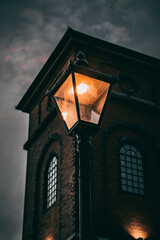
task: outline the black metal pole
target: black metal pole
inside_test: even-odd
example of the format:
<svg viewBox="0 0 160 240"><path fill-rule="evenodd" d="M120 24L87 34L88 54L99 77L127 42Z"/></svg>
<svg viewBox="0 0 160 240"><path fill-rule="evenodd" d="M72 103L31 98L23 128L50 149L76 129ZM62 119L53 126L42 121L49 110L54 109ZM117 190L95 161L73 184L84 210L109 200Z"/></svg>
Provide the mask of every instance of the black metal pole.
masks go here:
<svg viewBox="0 0 160 240"><path fill-rule="evenodd" d="M79 157L79 239L82 240L88 240L92 239L92 217L91 196L91 156L92 144L92 140L91 136L77 135L76 134L77 145L77 149Z"/></svg>

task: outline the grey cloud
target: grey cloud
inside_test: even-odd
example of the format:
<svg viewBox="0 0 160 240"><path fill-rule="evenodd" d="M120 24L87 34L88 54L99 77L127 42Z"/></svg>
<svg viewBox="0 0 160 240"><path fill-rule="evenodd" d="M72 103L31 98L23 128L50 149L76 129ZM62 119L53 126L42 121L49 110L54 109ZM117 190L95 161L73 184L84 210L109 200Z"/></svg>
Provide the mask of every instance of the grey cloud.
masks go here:
<svg viewBox="0 0 160 240"><path fill-rule="evenodd" d="M116 26L109 22L104 22L101 24L97 24L92 26L88 28L88 31L95 36L98 35L100 36L101 35L104 40L110 41L114 43L124 43L130 41L127 29L124 27Z"/></svg>
<svg viewBox="0 0 160 240"><path fill-rule="evenodd" d="M135 50L137 50L150 55L155 55L156 57L160 57L160 51L158 51L154 50L153 43L151 45L149 39L153 39L150 41L156 41L157 42L156 38L159 39L160 37L160 33L158 30L157 32L158 26L159 21L160 23L160 13L159 15L160 7L160 2L157 0L150 1L146 1L142 0L142 1L120 0L116 0L118 1L115 1L114 10L115 13L118 21L129 30L130 40L126 46ZM148 48L146 48L146 45L148 45Z"/></svg>
<svg viewBox="0 0 160 240"><path fill-rule="evenodd" d="M15 111L14 107L18 102L41 68L62 35L61 29L63 22L61 17L53 18L53 15L46 17L45 13L28 8L22 11L18 14L17 19L21 16L23 20L13 28L11 23L10 33L8 34L5 28L0 30L3 32L3 38L1 38L0 43L2 49L0 57L1 65L0 91L1 113L0 119L1 139L0 152L1 150L1 163L0 174L1 178L0 185L0 191L1 195L0 200L0 239L7 239L14 240L21 239L23 208L25 174L26 160L26 154L23 150L23 145L27 138L27 132L28 124L27 117L21 113Z"/></svg>
<svg viewBox="0 0 160 240"><path fill-rule="evenodd" d="M17 239L15 238L21 239L22 220L23 212L23 207L24 189L25 175L26 159L26 155L23 150L23 143L26 141L25 137L27 121L26 117L22 116L19 116L19 113L15 113L14 106L14 102L18 100L17 89L12 83L3 87L1 83L0 88L3 92L3 96L1 92L0 100L3 104L1 107L1 113L2 115L0 119L1 139L0 149L1 155L0 180L0 231L0 239L4 240L9 239ZM21 129L23 129L24 133L22 136Z"/></svg>

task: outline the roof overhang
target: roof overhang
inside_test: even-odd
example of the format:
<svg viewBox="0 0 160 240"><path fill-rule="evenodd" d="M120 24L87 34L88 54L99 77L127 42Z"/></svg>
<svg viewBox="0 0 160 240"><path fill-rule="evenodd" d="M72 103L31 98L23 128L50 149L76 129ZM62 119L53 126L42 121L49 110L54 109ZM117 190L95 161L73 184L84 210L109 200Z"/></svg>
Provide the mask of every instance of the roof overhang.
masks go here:
<svg viewBox="0 0 160 240"><path fill-rule="evenodd" d="M158 73L160 69L160 60L137 52L105 41L74 30L72 28L68 28L68 29L49 58L45 64L20 101L16 107L16 109L28 113L30 113L32 109L36 104L35 99L39 100L40 96L44 95L51 81L55 72L60 71L62 66L67 60L70 55L74 52L74 50L79 48L79 50L84 49L90 49L103 52L105 54L109 53L116 58L122 58L122 61L132 60L132 61L145 65L146 69L149 67L152 68L152 73L155 69Z"/></svg>

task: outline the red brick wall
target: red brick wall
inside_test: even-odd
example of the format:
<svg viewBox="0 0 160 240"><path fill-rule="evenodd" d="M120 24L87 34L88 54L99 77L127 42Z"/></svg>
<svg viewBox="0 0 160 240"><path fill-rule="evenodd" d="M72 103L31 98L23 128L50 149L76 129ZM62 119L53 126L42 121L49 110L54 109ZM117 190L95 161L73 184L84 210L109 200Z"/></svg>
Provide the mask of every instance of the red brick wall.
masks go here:
<svg viewBox="0 0 160 240"><path fill-rule="evenodd" d="M63 125L59 123L59 116L57 115L54 120L50 123L46 129L39 137L29 150L27 169L26 190L25 205L24 216L24 220L23 239L37 239L46 239L50 236L54 236L54 239L65 239L74 233L74 202L75 195L74 186L74 176L75 172L74 163L74 143L73 139L66 134L65 130ZM46 163L48 159L49 153L54 150L58 156L58 180L57 201L51 208L46 211L43 210L44 198L44 174ZM54 140L54 136L58 136L56 135L60 136L61 142L57 139ZM53 137L53 141L49 141L52 135ZM35 212L36 207L38 207L37 212ZM38 170L40 174L36 174ZM38 187L39 191L36 191ZM35 196L36 193L39 196Z"/></svg>
<svg viewBox="0 0 160 240"><path fill-rule="evenodd" d="M160 221L158 214L160 197L159 196L159 171L159 167L156 144L160 144L160 138L158 132L160 133L158 114L144 103L136 103L134 97L153 102L156 100L159 93L155 88L153 82L156 78L153 79L145 73L143 64L138 65L133 63L133 61L120 61L111 55L105 55L101 52L95 53L92 49L87 51L87 57L91 67L104 73L114 75L122 73L126 73L135 79L139 89L131 96L127 96L117 83L113 88L113 90L123 94L124 98L112 95L108 104L106 110L100 131L93 138L92 180L93 223L94 232L96 236L109 237L112 239L125 239L125 237L149 237L158 234L158 229ZM76 210L75 203L75 156L74 139L68 136L66 131L58 115L55 115L45 128L41 126L50 114L47 110L47 105L48 97L46 96L41 99L41 111L39 111L39 103L34 107L30 115L29 138L32 138L39 127L41 132L29 147L28 154L24 218L23 240L54 240L65 240L75 232L75 214ZM123 138L131 138L138 142L145 150L147 158L145 158L147 195L143 197L132 194L122 192L120 187L119 164L118 154L116 150L116 142ZM43 191L44 185L44 172L49 153L53 150L58 153L58 183L57 202L47 211L43 211L43 207L44 195ZM38 113L41 113L41 122L38 124ZM110 134L106 137L106 129L111 129ZM117 130L112 131L111 124Z"/></svg>
<svg viewBox="0 0 160 240"><path fill-rule="evenodd" d="M160 137L156 134L159 129L157 114L150 114L150 112L145 111L139 107L126 106L123 104L110 100L100 132L93 138L93 174L93 202L94 230L98 236L103 236L110 237L114 239L122 239L119 237L131 237L136 238L141 237L146 238L155 236L159 237L158 227L160 222L160 218L159 214L160 208L159 204L160 200L160 190L159 186L160 180L159 169L160 171L160 165L158 161L159 156L156 145L160 141ZM116 148L116 143L123 138L132 139L144 149L146 158L144 160L144 166L146 194L144 197L124 192L121 191L120 178L119 154Z"/></svg>

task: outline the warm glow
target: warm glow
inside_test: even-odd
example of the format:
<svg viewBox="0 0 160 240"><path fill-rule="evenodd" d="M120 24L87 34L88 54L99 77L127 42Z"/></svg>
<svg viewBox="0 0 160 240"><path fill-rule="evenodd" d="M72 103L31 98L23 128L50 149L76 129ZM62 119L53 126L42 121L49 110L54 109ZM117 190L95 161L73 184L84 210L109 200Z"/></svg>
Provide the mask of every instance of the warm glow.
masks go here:
<svg viewBox="0 0 160 240"><path fill-rule="evenodd" d="M82 83L78 85L77 88L77 94L81 94L79 95L86 93L89 87L87 84Z"/></svg>
<svg viewBox="0 0 160 240"><path fill-rule="evenodd" d="M129 229L129 231L130 235L136 239L143 238L141 239L146 239L148 235L147 233L142 231L143 230L137 229Z"/></svg>
<svg viewBox="0 0 160 240"><path fill-rule="evenodd" d="M44 239L47 240L53 240L55 239L51 236L48 236Z"/></svg>
<svg viewBox="0 0 160 240"><path fill-rule="evenodd" d="M75 83L72 79L72 74L70 74L66 80L63 83L54 95L56 101L59 109L63 118L67 125L68 129L69 129L79 120L77 116L80 116L80 120L91 123L98 124L103 108L105 102L107 97L110 84L88 76L77 73L74 73L75 77ZM74 83L76 88L74 93ZM77 115L77 108L79 112Z"/></svg>
<svg viewBox="0 0 160 240"><path fill-rule="evenodd" d="M80 115L80 119L87 122L91 122L95 124L98 124L101 114L105 101L106 100L110 84L91 77L87 76L77 73L75 73L75 82L77 87L77 91L79 107Z"/></svg>
<svg viewBox="0 0 160 240"><path fill-rule="evenodd" d="M87 84L82 83L78 85L77 88L77 94L81 94L79 95L86 93L89 87ZM68 93L71 94L72 93L73 95L73 86L69 91Z"/></svg>
<svg viewBox="0 0 160 240"><path fill-rule="evenodd" d="M64 120L66 121L67 117L67 112L63 112L62 115Z"/></svg>
<svg viewBox="0 0 160 240"><path fill-rule="evenodd" d="M141 238L145 240L146 239L149 237L149 234L147 230L148 230L147 227L140 223L134 222L130 223L132 224L126 226L126 229L129 234L134 238L137 239Z"/></svg>

